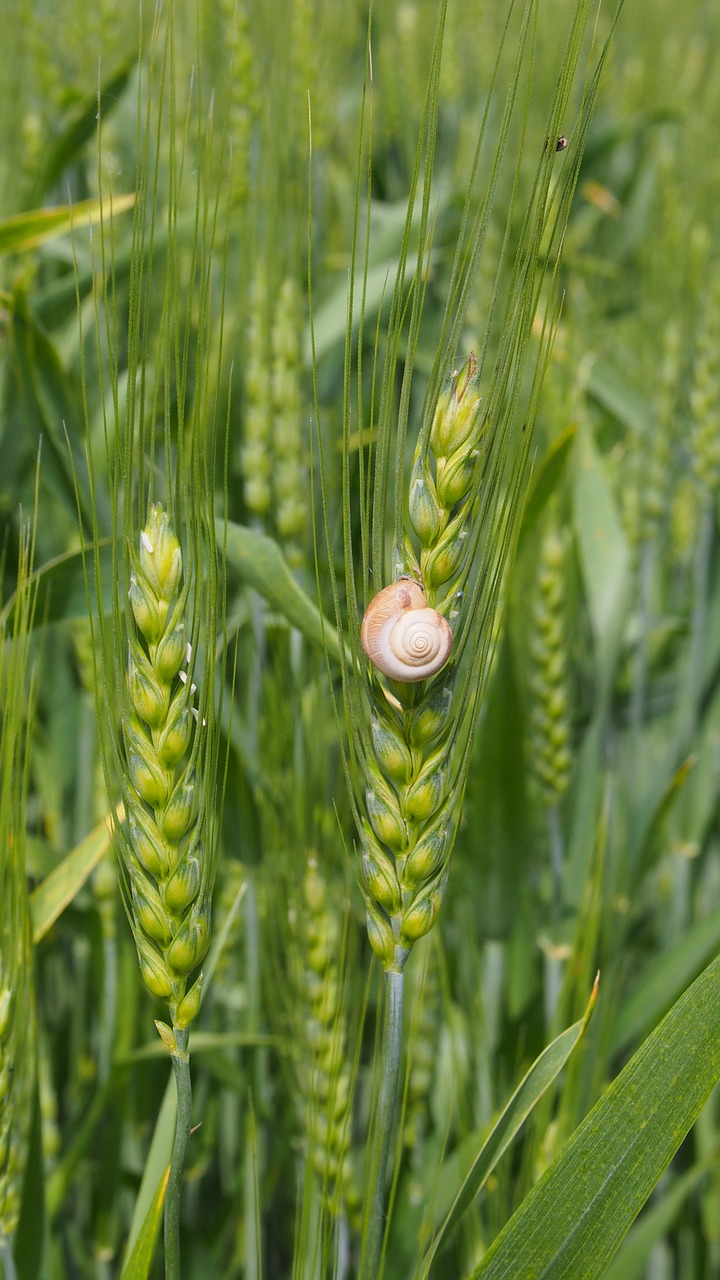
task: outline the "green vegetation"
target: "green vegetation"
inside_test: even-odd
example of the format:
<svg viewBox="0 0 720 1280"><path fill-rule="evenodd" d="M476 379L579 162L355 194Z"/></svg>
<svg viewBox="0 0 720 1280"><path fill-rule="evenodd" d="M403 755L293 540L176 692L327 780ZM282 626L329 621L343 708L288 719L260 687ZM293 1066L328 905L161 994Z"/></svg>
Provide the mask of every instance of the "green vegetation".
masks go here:
<svg viewBox="0 0 720 1280"><path fill-rule="evenodd" d="M629 0L614 11L583 0L468 1L160 0L154 9L16 0L4 7L0 62L0 891L0 1272L9 1280L395 1280L594 1280L712 1280L720 1272L720 894L718 814L720 709L720 264L714 226L720 202L720 15L709 1Z"/></svg>

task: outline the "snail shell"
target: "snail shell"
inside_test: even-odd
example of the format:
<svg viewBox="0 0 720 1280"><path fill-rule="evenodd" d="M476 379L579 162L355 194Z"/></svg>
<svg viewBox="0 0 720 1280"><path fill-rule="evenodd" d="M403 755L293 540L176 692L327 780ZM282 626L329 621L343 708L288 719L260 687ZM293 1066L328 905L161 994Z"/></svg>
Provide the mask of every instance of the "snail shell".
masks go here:
<svg viewBox="0 0 720 1280"><path fill-rule="evenodd" d="M378 593L368 606L363 618L360 637L363 649L374 666L389 678L402 682L416 682L430 677L443 667L449 657L452 645L452 631L447 621L435 610L428 607L422 588L411 579L401 579Z"/></svg>

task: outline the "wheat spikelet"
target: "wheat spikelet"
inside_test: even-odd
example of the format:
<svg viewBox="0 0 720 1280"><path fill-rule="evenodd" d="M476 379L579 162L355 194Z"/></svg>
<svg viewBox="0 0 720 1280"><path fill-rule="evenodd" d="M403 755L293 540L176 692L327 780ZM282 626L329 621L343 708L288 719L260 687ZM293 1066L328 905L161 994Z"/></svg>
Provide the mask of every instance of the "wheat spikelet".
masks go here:
<svg viewBox="0 0 720 1280"><path fill-rule="evenodd" d="M198 738L205 731L192 704L191 661L187 621L188 583L183 581L182 552L170 519L160 504L154 504L141 534L139 550L131 556L132 571L129 593L134 625L129 628L127 674L128 702L122 725L127 767L123 788L130 838L122 844L127 903L143 978L152 994L168 1003L174 1028L187 1028L198 1010L200 997L200 978L187 990L188 977L200 966L209 945L212 868L205 854L201 805L202 781L198 776Z"/></svg>

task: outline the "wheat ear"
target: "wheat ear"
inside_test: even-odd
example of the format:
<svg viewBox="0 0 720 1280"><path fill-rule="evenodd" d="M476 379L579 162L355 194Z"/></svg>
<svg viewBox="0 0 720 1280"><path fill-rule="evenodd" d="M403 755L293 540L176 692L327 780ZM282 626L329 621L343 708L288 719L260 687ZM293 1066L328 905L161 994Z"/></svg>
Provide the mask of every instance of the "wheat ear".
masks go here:
<svg viewBox="0 0 720 1280"><path fill-rule="evenodd" d="M130 600L134 625L129 628L127 673L128 707L122 724L127 764L124 791L130 840L122 844L129 912L143 979L153 995L167 1002L173 1027L157 1026L172 1051L176 1032L188 1028L200 1006L201 974L188 989L188 978L201 964L209 944L213 868L205 855L201 806L202 785L198 775L199 736L204 732L193 703L192 656L186 619L189 587L184 583L181 547L168 516L160 504L153 505L141 534L138 552L131 554Z"/></svg>
<svg viewBox="0 0 720 1280"><path fill-rule="evenodd" d="M158 503L151 506L137 549L131 546L126 684L122 725L126 767L121 777L129 837L120 842L124 898L145 984L154 996L167 1002L171 1025L156 1020L157 1030L170 1051L177 1089L178 1111L174 1146L165 1203L165 1275L180 1277L180 1197L192 1123L192 1097L188 1049L190 1025L200 1008L202 973L193 978L207 952L210 937L211 899L215 873L214 843L208 849L204 836L212 817L208 812L208 798L215 794L212 779L203 778L209 728L193 703L193 650L190 640L189 604L194 574L184 575L181 546L168 512ZM206 661L206 674L213 669Z"/></svg>
<svg viewBox="0 0 720 1280"><path fill-rule="evenodd" d="M374 753L365 756L365 814L361 820L361 882L365 897L370 942L386 970L402 970L413 944L432 929L442 900L461 806L455 776L456 742L462 719L461 709L453 705L458 661L447 640L448 650L434 678L418 680L413 672L384 684L372 668L369 685ZM454 374L438 402L429 435L421 440L416 451L408 502L410 520L421 544L418 574L422 587L419 597L418 627L426 624L449 636L457 616L456 584L463 574L472 542L470 535L483 434L475 357L471 355L461 371Z"/></svg>

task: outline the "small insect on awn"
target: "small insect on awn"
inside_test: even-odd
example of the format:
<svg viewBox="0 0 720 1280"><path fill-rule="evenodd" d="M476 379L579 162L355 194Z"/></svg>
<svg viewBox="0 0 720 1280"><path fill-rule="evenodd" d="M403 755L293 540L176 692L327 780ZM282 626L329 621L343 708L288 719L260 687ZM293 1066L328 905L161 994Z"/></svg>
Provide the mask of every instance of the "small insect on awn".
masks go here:
<svg viewBox="0 0 720 1280"><path fill-rule="evenodd" d="M561 133L557 138L555 144L555 151L558 152L564 151L568 145L568 140L566 136ZM544 152L547 153L550 146L550 139L546 137L544 148Z"/></svg>

